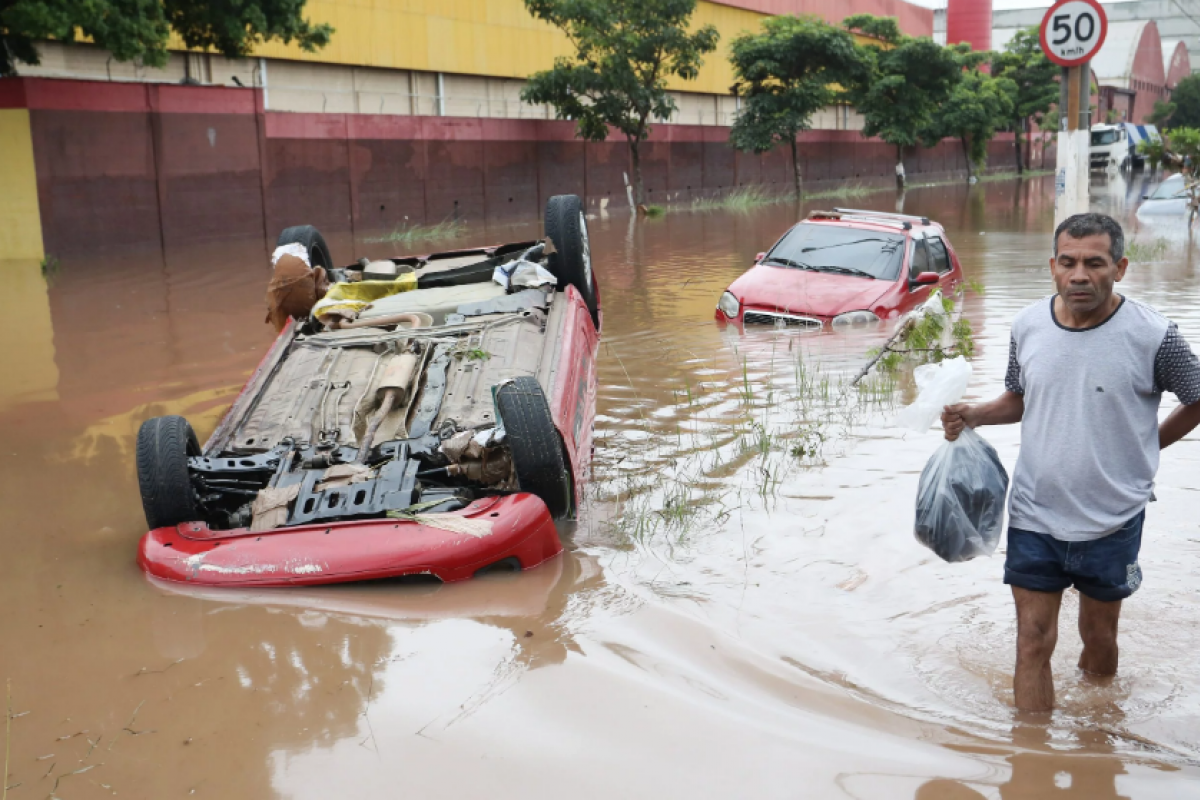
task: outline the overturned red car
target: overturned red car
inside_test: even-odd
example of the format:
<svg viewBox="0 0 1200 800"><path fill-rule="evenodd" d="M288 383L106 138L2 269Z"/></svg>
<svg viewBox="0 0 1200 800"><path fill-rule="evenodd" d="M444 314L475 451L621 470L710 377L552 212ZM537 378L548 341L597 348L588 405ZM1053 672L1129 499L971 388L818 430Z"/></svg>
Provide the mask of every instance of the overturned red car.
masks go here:
<svg viewBox="0 0 1200 800"><path fill-rule="evenodd" d="M575 514L592 451L600 309L583 208L578 196L551 197L546 212L544 240L333 267L325 241L311 225L288 228L279 239L280 250L298 254L331 287L309 317L290 320L202 449L188 422L179 416L152 418L143 424L137 439L137 473L149 531L139 543L138 562L154 578L212 586L290 586L421 576L450 583L490 571L528 569L562 552L554 520Z"/></svg>
<svg viewBox="0 0 1200 800"><path fill-rule="evenodd" d="M962 267L941 225L925 217L855 209L835 209L831 212L817 211L787 231L768 252L760 253L754 266L734 281L719 299L715 318L724 323L777 325L818 331L829 325L863 327L898 316L923 302L936 287L946 295L962 280Z"/></svg>

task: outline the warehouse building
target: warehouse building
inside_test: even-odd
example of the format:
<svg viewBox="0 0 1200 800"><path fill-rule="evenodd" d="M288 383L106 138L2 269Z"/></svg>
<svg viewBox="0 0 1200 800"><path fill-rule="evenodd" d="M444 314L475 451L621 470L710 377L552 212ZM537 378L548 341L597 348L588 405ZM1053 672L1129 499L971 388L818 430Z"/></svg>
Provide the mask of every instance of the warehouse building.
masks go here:
<svg viewBox="0 0 1200 800"><path fill-rule="evenodd" d="M592 144L575 139L573 123L553 119L552 110L519 101L523 78L569 51L565 35L528 15L522 0L467 0L453 4L388 0L359 3L311 0L305 15L336 28L331 44L315 54L275 42L259 47L251 58L232 60L207 53L174 51L163 70L119 62L90 44L41 43L42 64L20 67L20 77L0 80L0 172L9 177L7 193L0 199L0 245L7 253L33 256L115 245L167 246L232 236L268 236L286 225L308 222L348 241L402 224L538 214L548 195L568 191L582 194L594 210L624 203L628 157L623 136ZM647 190L655 203L711 196L745 184L790 185L791 173L786 147L760 156L732 151L727 136L738 107L728 55L729 41L776 13L815 13L833 22L863 12L896 17L910 35L930 35L933 11L899 0L721 0L701 0L693 21L717 26L722 40L695 81L671 84L679 109L668 124L656 124L643 156ZM850 108L825 109L802 139L802 166L808 181L891 180L893 148L861 137L861 120ZM945 174L965 168L957 147L945 146L911 153L909 173ZM994 161L1002 162L1013 143L1000 139Z"/></svg>
<svg viewBox="0 0 1200 800"><path fill-rule="evenodd" d="M1143 124L1157 101L1167 100L1179 80L1192 72L1193 57L1200 57L1200 5L1193 0L1136 0L1103 4L1110 23L1104 45L1091 63L1092 80L1098 91L1093 103L1093 122L1126 121ZM1040 25L1046 7L999 10L992 14L991 49L1001 50L1020 29ZM947 41L946 10L934 11L934 39L943 43ZM953 0L960 3L972 0Z"/></svg>

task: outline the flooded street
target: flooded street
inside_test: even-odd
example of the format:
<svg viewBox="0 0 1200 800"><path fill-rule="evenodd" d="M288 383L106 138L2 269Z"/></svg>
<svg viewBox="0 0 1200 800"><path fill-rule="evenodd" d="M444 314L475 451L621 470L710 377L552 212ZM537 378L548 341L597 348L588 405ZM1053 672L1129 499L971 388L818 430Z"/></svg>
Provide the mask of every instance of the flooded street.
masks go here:
<svg viewBox="0 0 1200 800"><path fill-rule="evenodd" d="M132 453L139 424L151 415L184 414L206 438L272 341L261 297L270 273L264 241L220 242L182 252L130 251L67 259L44 275L35 262L5 265L17 295L2 324L10 344L0 399L0 592L0 674L9 679L11 798L517 797L1000 798L1200 798L1200 534L1196 522L1200 433L1165 452L1141 557L1146 583L1123 608L1121 673L1110 687L1087 684L1078 676L1075 591L1067 592L1054 666L1059 705L1051 724L1016 719L1010 686L1016 627L1001 555L947 565L912 539L917 479L941 433L911 434L889 424L915 393L908 375L848 383L890 329L819 335L718 325L712 313L720 292L797 219L797 209L783 204L750 211L677 212L636 224L617 214L588 223L604 313L593 477L579 521L562 529L568 552L535 570L442 586L377 585L266 591L203 590L150 583L133 561L144 526ZM1049 293L1053 178L922 188L804 206L850 205L928 215L944 224L972 286L963 300L978 346L968 399L988 399L1001 391L1014 312ZM1144 191L1140 178L1094 187L1094 206L1131 222L1126 237L1143 244L1118 291L1158 307L1200 348L1200 288L1195 259L1171 230L1136 231L1131 212ZM522 225L468 227L467 239L415 246L416 251L540 235L534 220ZM1011 474L1021 437L1016 426L984 429ZM403 250L329 237L335 261Z"/></svg>

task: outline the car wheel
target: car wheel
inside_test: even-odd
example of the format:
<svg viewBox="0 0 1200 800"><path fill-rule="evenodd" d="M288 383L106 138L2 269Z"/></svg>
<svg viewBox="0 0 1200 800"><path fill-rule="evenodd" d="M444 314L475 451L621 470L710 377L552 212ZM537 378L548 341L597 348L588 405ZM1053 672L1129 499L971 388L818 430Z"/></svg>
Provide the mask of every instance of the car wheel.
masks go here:
<svg viewBox="0 0 1200 800"><path fill-rule="evenodd" d="M592 317L594 324L599 328L599 317L586 219L581 199L575 195L559 195L550 198L546 207L544 221L545 233L552 240L556 252L549 257L549 268L561 284L572 284L580 293Z"/></svg>
<svg viewBox="0 0 1200 800"><path fill-rule="evenodd" d="M570 512L572 503L570 471L564 458L562 441L554 425L548 402L538 381L530 376L521 376L499 386L496 392L496 402L515 470L519 489L542 498L554 519L566 517Z"/></svg>
<svg viewBox="0 0 1200 800"><path fill-rule="evenodd" d="M154 417L143 423L137 436L136 455L138 478L145 517L150 530L178 525L183 522L198 520L201 516L199 503L188 472L188 457L201 455L201 450L195 434L189 423L181 416Z"/></svg>
<svg viewBox="0 0 1200 800"><path fill-rule="evenodd" d="M320 232L312 225L302 225L285 228L281 233L277 241L277 247L294 243L303 245L308 253L310 266L314 267L333 268L334 264L328 247Z"/></svg>

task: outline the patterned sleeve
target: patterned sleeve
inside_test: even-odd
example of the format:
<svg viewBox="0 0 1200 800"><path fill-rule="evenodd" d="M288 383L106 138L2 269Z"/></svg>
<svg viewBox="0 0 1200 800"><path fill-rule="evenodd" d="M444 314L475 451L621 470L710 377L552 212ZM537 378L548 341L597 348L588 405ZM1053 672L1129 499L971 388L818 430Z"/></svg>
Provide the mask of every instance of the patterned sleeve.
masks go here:
<svg viewBox="0 0 1200 800"><path fill-rule="evenodd" d="M1156 355L1154 367L1154 387L1157 392L1169 391L1176 395L1182 405L1191 405L1200 401L1200 363L1185 339L1181 336L1175 323L1171 322Z"/></svg>
<svg viewBox="0 0 1200 800"><path fill-rule="evenodd" d="M1025 391L1022 383L1020 366L1017 357L1017 349L1014 337L1010 339L1010 348L1008 364L1005 380L1005 387L1007 391L1020 395L1024 395Z"/></svg>

